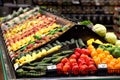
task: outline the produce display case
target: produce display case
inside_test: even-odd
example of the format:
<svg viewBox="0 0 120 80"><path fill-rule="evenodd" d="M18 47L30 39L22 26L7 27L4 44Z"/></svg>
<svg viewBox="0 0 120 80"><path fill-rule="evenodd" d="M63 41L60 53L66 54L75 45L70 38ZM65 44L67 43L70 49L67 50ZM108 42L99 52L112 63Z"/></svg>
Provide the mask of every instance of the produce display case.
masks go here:
<svg viewBox="0 0 120 80"><path fill-rule="evenodd" d="M1 56L2 66L4 74L4 79L6 80L19 79L17 80L26 79L33 80L37 80L41 79L42 80L47 79L45 80L49 79L47 80L51 79L49 80L54 79L58 79L62 80L67 79L73 80L74 79L97 79L95 80L102 79L119 79L119 77L120 79L119 74L116 74L112 75L107 73L105 68L105 70L103 69L101 69L103 70L99 69L96 74L89 75L88 73L88 75L72 76L71 75L67 76L56 76L56 74L53 75L52 71L51 74L47 75L47 78L46 76L38 77L32 77L28 76L26 77L24 76L20 77L19 78L15 72L10 60L9 56L8 55L8 51L7 51L5 43L1 34L1 38L0 36L2 46L1 47L2 51L1 54L2 54ZM63 35L56 40L63 41L68 40L72 38L76 38L74 39L81 38L85 43L88 39L93 38L100 39L101 41L106 42L105 40L92 31L92 30L85 26L81 25L76 25L69 30ZM100 73L101 72L103 73Z"/></svg>
<svg viewBox="0 0 120 80"><path fill-rule="evenodd" d="M73 51L74 49L78 47L82 48L86 48L87 42L87 40L92 39L90 38L98 39L103 42L108 42L102 37L101 37L97 34L89 27L83 25L79 25L77 24L79 21L88 20L92 21L95 25L95 23L99 23L103 24L108 28L112 28L111 26L114 24L113 19L114 10L115 6L120 6L119 4L119 0L114 0L114 2L111 0L105 0L107 1L102 0L98 1L98 0L52 0L32 0L34 6L35 5L40 5L42 10L38 10L41 14L51 18L55 19L57 24L61 24L63 28L64 27L66 26L70 28L68 29L60 35L45 43L39 46L32 50L28 51L27 55L25 54L19 56L14 58L10 58L12 57L11 52L8 47L9 44L6 43L7 41L5 36L4 33L11 28L12 29L14 29L14 24L17 24L18 20L18 19L13 20L13 22L5 24L6 22L4 18L3 23L4 24L1 24L0 36L1 52L0 51L1 56L1 60L4 77L5 80L14 79L20 80L22 79L37 80L41 79L42 80L51 80L58 79L62 80L71 79L69 80L78 79L97 79L95 80L104 79L120 79L119 75L120 77L119 69L117 70L111 69L112 74L108 73L109 71L106 66L106 64L100 64L100 66L94 66L98 69L92 70L88 70L86 75L84 75L84 71L81 70L79 75L73 75L75 74L71 71L64 75L59 75L56 68L58 62L54 62L55 60L54 59L54 54L49 54L48 56L44 56L41 58L41 55L38 55L39 59L34 60L29 62L29 58L31 57L34 52L37 54L37 52L41 53L43 53L38 51L46 51L50 48L57 45L62 46L62 48L56 53L64 53L65 50L69 50ZM51 61L50 65L46 64L44 64L48 66L44 66L45 70L44 69L42 73L41 65L43 68L43 64L39 63L41 59L41 62L45 59L50 59L48 58L53 57ZM23 61L19 59L23 57L23 55L27 57L28 62L21 65L21 61ZM41 37L35 36L34 39L39 39L35 42L39 42L41 39ZM15 51L16 55L24 53L24 52L19 52L19 48L17 53L17 51ZM54 28L56 32L60 30L60 32L65 29L58 29ZM15 66L15 61L17 64L17 58L20 65L19 67L19 65ZM13 15L12 17L16 17L19 13L15 12L13 13L17 15ZM6 18L9 20L10 19L11 21L11 16L10 15ZM67 54L69 55L63 55L68 57L69 59L71 53ZM54 34L55 32L50 31L49 35L50 34ZM19 16L21 21L23 17L24 16ZM27 16L23 18L27 20ZM98 46L98 44L94 44L94 46ZM83 42L83 44L81 44L81 39ZM24 50L24 47L22 47L22 51ZM62 56L58 56L62 58L64 57ZM40 67L36 67L37 64ZM27 47L29 45L29 41L28 43ZM52 15L51 13L47 12L52 12ZM12 47L13 49L14 51L14 47ZM77 10L74 9L78 8L77 9ZM35 41L32 39L31 39L31 40ZM59 59L57 58L55 58L55 59ZM34 15L36 14L31 14ZM119 39L119 34L118 37ZM72 44L70 43L73 42ZM28 57L27 56L31 56L29 57Z"/></svg>

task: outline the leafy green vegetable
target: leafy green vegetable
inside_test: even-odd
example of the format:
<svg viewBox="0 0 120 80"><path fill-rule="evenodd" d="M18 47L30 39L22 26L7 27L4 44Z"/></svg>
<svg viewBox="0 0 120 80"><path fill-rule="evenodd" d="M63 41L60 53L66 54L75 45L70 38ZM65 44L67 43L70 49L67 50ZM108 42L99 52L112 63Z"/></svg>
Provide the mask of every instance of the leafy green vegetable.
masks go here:
<svg viewBox="0 0 120 80"><path fill-rule="evenodd" d="M43 38L39 37L41 36L35 35L33 37L38 40L41 40Z"/></svg>
<svg viewBox="0 0 120 80"><path fill-rule="evenodd" d="M94 23L90 22L92 21L86 20L78 23L81 25L83 25L87 26Z"/></svg>

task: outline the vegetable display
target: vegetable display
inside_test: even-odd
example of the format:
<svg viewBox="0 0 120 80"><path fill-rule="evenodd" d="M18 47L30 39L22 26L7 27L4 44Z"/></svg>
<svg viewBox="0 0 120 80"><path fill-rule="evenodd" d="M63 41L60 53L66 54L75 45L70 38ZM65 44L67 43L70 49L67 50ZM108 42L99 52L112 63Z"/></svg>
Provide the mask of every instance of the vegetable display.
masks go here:
<svg viewBox="0 0 120 80"><path fill-rule="evenodd" d="M51 52L51 56L50 54L46 54L46 56L47 57L42 57L45 56L45 54L42 55L42 52L41 54L39 54L39 53L38 49L36 52L34 51L30 53L27 53L26 57L25 54L20 56L15 59L16 60L17 60L15 64L19 63L18 62L18 58L20 62L21 61L25 62L24 61L23 59L27 59L28 61L29 61L26 65L24 65L20 64L23 66L19 67L21 66L18 67L18 65L15 65L16 71L16 73L20 76L42 76L47 74L46 69L47 71L47 66L49 66L57 64L63 59L72 55L73 55L74 51L74 48L78 47L77 46L81 47L85 47L82 45L85 45L82 41L81 39L76 40L72 38L71 40L63 42L57 41L53 42L52 44L48 44L41 49L39 50L43 50L43 49L47 51L48 50L49 52L49 50L54 48L54 46L56 47L58 45L62 47L58 49L60 50L56 49L58 50L54 50ZM38 60L34 62L35 61L31 61L31 63L30 60L28 60L29 58L30 59L30 54L32 55L31 57L33 56L38 59ZM68 48L72 45L76 45L70 49L72 50L68 50L71 48ZM88 52L89 51L85 50L86 51L85 54L88 54ZM40 57L37 55L40 55L41 55ZM78 50L77 48L76 51ZM34 58L31 58L31 60L32 59ZM37 52L38 54L36 54ZM40 71L37 71L38 70ZM35 72L32 72L33 71Z"/></svg>
<svg viewBox="0 0 120 80"><path fill-rule="evenodd" d="M88 44L89 42L88 47L89 52L90 50L91 55L97 66L99 65L97 64L105 63L103 64L107 64L108 72L109 73L119 73L120 65L120 47L119 46L115 46L111 44L104 44L106 43L98 44L100 43L95 44L97 43L93 44L94 42L93 40L92 43L91 40L92 39L88 40ZM91 44L90 45L90 41L91 43Z"/></svg>
<svg viewBox="0 0 120 80"><path fill-rule="evenodd" d="M52 16L45 15L39 7L36 7L32 9L25 8L27 9L23 9L21 8L19 9L20 13L16 16L12 16L15 14L9 15L14 17L7 18L10 16L4 18L1 24L3 26L1 26L3 34L5 41L6 44L9 52L9 54L12 60L15 57L19 56L21 54L26 53L32 51L32 50L37 48L55 39L61 35L69 29L74 25L73 23L69 21L65 23L61 24L56 17ZM44 49L43 51L45 51ZM27 60L26 62L28 62ZM19 60L18 61L19 63Z"/></svg>
<svg viewBox="0 0 120 80"><path fill-rule="evenodd" d="M105 26L101 24L99 24L93 25L91 21L85 21L78 23L87 27L89 28L85 29L85 27L79 28L78 27L80 26L73 26L76 24L72 22L65 20L54 15L53 15L41 10L38 6L34 8L24 8L26 9L21 8L16 12L14 11L11 15L7 15L9 16L3 18L0 24L1 26L2 32L10 60L17 77L39 77L50 76L47 74L57 74L54 76L79 76L98 75L98 74L100 70L100 66L98 65L104 64L106 65L107 75L115 73L116 74L120 74L120 42L115 34L111 32L107 32L107 30ZM80 29L90 30L94 33L95 32L99 39L97 39L97 37L90 38L91 36L86 37L84 38L85 33L82 37L81 35L81 31L77 30ZM106 43L102 43L102 37L105 41L106 39ZM64 37L64 35L65 31L66 33ZM75 33L73 35L72 32ZM68 32L70 31L71 33ZM89 30L88 33L89 35Z"/></svg>

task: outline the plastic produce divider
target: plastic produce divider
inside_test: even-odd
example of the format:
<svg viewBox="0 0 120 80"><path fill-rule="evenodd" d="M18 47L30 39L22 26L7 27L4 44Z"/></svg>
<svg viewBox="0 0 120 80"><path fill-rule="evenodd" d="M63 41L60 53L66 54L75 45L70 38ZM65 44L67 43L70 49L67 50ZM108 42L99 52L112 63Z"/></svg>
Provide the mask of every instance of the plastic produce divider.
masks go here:
<svg viewBox="0 0 120 80"><path fill-rule="evenodd" d="M2 66L3 76L4 76L4 80L8 80L8 78L6 74L7 74L5 67L4 60L3 58L1 46L0 49L0 58Z"/></svg>

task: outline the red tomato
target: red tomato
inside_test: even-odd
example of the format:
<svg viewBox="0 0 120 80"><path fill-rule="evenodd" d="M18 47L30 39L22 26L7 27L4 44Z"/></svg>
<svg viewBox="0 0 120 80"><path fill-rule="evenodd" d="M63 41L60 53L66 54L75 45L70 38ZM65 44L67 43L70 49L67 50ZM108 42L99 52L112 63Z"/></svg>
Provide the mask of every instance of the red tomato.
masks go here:
<svg viewBox="0 0 120 80"><path fill-rule="evenodd" d="M69 74L71 70L71 69L70 65L65 65L64 64L63 69L64 74Z"/></svg>
<svg viewBox="0 0 120 80"><path fill-rule="evenodd" d="M82 53L88 55L90 55L90 53L88 49L82 48Z"/></svg>
<svg viewBox="0 0 120 80"><path fill-rule="evenodd" d="M73 63L77 63L76 59L69 59L70 63L72 64Z"/></svg>
<svg viewBox="0 0 120 80"><path fill-rule="evenodd" d="M61 61L61 63L65 64L67 61L68 63L68 59L67 58L63 58Z"/></svg>
<svg viewBox="0 0 120 80"><path fill-rule="evenodd" d="M86 57L89 57L87 55L83 54L81 54L80 58L86 59Z"/></svg>
<svg viewBox="0 0 120 80"><path fill-rule="evenodd" d="M77 59L77 56L74 54L73 53L70 57L70 59Z"/></svg>
<svg viewBox="0 0 120 80"><path fill-rule="evenodd" d="M73 53L75 54L78 59L80 57L80 53L78 52Z"/></svg>
<svg viewBox="0 0 120 80"><path fill-rule="evenodd" d="M75 52L79 52L77 53L81 54L81 48L77 48L76 47Z"/></svg>
<svg viewBox="0 0 120 80"><path fill-rule="evenodd" d="M67 65L71 66L71 63L69 61L64 64Z"/></svg>
<svg viewBox="0 0 120 80"><path fill-rule="evenodd" d="M83 59L78 59L78 63L79 65L82 64L80 65L86 64L85 60Z"/></svg>
<svg viewBox="0 0 120 80"><path fill-rule="evenodd" d="M57 69L57 73L60 74L64 73L63 72L62 69L63 71L63 63L60 63L56 65Z"/></svg>
<svg viewBox="0 0 120 80"><path fill-rule="evenodd" d="M71 67L75 66L79 66L78 65L77 63L73 63L72 62Z"/></svg>
<svg viewBox="0 0 120 80"><path fill-rule="evenodd" d="M80 66L76 65L72 67L72 72L74 75L78 75L79 73L79 67Z"/></svg>
<svg viewBox="0 0 120 80"><path fill-rule="evenodd" d="M91 74L94 74L96 72L97 68L96 69L95 65L89 65L88 67Z"/></svg>
<svg viewBox="0 0 120 80"><path fill-rule="evenodd" d="M94 62L92 61L88 61L85 63L89 66L90 65L94 65Z"/></svg>
<svg viewBox="0 0 120 80"><path fill-rule="evenodd" d="M79 64L79 69L80 73L84 75L88 74L88 66L84 64L85 65L81 65L81 67Z"/></svg>

